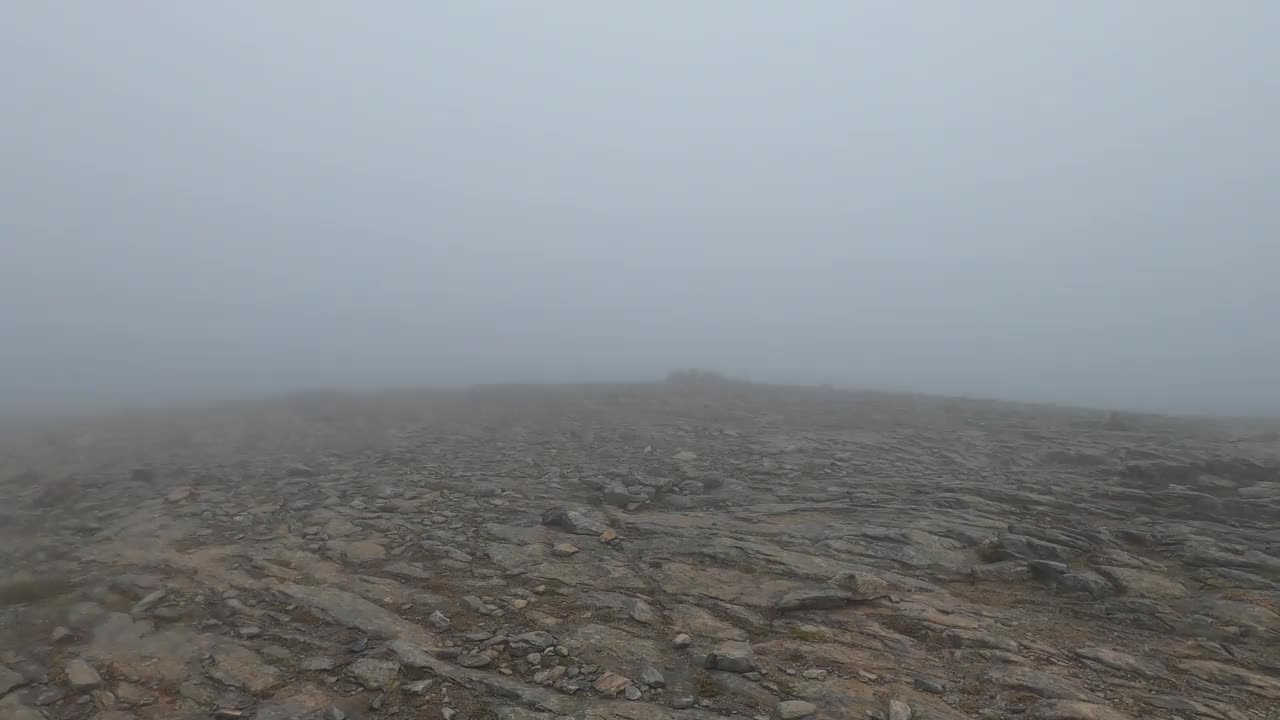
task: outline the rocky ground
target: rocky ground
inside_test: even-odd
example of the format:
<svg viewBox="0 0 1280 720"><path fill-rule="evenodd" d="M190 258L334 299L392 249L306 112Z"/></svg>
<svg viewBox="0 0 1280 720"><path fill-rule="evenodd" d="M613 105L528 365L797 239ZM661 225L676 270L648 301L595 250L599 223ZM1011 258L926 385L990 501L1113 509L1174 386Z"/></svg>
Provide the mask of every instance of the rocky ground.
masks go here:
<svg viewBox="0 0 1280 720"><path fill-rule="evenodd" d="M327 394L7 428L0 445L0 717L7 719L355 718L709 720L715 717L933 719L972 718L1241 720L1280 717L1280 440L1274 427L824 389L760 387L686 374L653 385L489 388L354 395Z"/></svg>

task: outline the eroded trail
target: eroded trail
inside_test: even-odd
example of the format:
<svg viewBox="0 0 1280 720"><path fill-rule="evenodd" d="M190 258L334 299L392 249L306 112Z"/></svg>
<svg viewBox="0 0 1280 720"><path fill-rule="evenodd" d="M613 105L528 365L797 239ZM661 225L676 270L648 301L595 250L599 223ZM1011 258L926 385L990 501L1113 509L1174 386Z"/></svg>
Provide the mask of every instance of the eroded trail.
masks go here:
<svg viewBox="0 0 1280 720"><path fill-rule="evenodd" d="M613 387L498 388L375 396L324 396L63 424L6 437L0 483L0 718L91 718L359 718L700 720L714 717L943 719L1275 718L1280 699L1280 442L1259 428L971 401L695 382Z"/></svg>

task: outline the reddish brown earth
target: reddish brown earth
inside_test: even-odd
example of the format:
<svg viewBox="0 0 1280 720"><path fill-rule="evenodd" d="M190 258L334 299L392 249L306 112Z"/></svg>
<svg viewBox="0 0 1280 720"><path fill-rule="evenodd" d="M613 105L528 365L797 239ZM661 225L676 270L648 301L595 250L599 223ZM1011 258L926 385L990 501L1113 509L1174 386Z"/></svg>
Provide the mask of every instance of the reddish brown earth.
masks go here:
<svg viewBox="0 0 1280 720"><path fill-rule="evenodd" d="M335 393L10 428L0 446L0 719L357 718L708 720L715 717L938 719L964 718L1237 720L1280 717L1280 437L1271 426L825 389L758 386L686 374L664 383L627 386L501 387L356 395Z"/></svg>

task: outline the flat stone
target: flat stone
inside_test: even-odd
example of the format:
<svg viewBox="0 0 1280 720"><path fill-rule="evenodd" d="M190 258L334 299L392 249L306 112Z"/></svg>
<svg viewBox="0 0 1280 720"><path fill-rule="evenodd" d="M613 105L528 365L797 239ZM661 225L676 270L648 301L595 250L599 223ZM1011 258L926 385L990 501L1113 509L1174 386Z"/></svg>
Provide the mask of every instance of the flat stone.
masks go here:
<svg viewBox="0 0 1280 720"><path fill-rule="evenodd" d="M1185 597L1188 593L1186 587L1180 582L1161 574L1145 570L1126 568L1101 566L1096 568L1097 572L1110 580L1124 594L1156 599L1177 598Z"/></svg>
<svg viewBox="0 0 1280 720"><path fill-rule="evenodd" d="M1084 594L1096 599L1101 599L1116 594L1117 588L1108 580L1096 572L1092 571L1082 571L1063 575L1056 578L1055 583L1056 591L1063 594Z"/></svg>
<svg viewBox="0 0 1280 720"><path fill-rule="evenodd" d="M996 582L1023 582L1031 579L1033 575L1028 563L1023 560L1008 560L988 564L976 565L970 568L970 575L975 581Z"/></svg>
<svg viewBox="0 0 1280 720"><path fill-rule="evenodd" d="M1070 567L1065 563L1047 560L1032 560L1026 562L1027 569L1033 576L1041 580L1054 581L1059 577L1070 572Z"/></svg>
<svg viewBox="0 0 1280 720"><path fill-rule="evenodd" d="M156 699L155 694L147 688L132 683L124 682L116 683L114 695L122 704L133 706L143 706L153 704Z"/></svg>
<svg viewBox="0 0 1280 720"><path fill-rule="evenodd" d="M485 653L466 653L458 656L457 663L464 668L478 668L490 666L493 661L493 657Z"/></svg>
<svg viewBox="0 0 1280 720"><path fill-rule="evenodd" d="M469 563L473 561L473 557L470 554L449 545L431 542L424 542L419 544L431 554L458 563Z"/></svg>
<svg viewBox="0 0 1280 720"><path fill-rule="evenodd" d="M978 547L979 556L996 561L1001 561L1018 559L1029 560L1033 559L1066 562L1081 554L1080 550L1024 535L1012 533L1005 533Z"/></svg>
<svg viewBox="0 0 1280 720"><path fill-rule="evenodd" d="M579 512L564 506L550 508L544 512L541 519L543 524L563 530L572 534L599 536L607 531L609 527L598 521L594 520Z"/></svg>
<svg viewBox="0 0 1280 720"><path fill-rule="evenodd" d="M859 570L860 571L843 571L832 577L828 583L831 586L849 592L854 601L868 601L889 596L895 589L895 585L881 575Z"/></svg>
<svg viewBox="0 0 1280 720"><path fill-rule="evenodd" d="M0 701L0 716L8 720L47 720L47 716L36 708L20 703L16 697L11 696Z"/></svg>
<svg viewBox="0 0 1280 720"><path fill-rule="evenodd" d="M83 601L73 604L67 611L67 621L70 626L82 629L88 627L105 614L104 608L99 604L89 601Z"/></svg>
<svg viewBox="0 0 1280 720"><path fill-rule="evenodd" d="M652 497L652 488L645 488L646 492L641 492L638 488L634 490L619 482L609 482L604 488L602 494L602 500L607 504L623 508L648 502Z"/></svg>
<svg viewBox="0 0 1280 720"><path fill-rule="evenodd" d="M1245 669L1219 662L1206 660L1187 660L1178 663L1176 668L1207 682L1237 688L1253 694L1272 699L1280 699L1280 681Z"/></svg>
<svg viewBox="0 0 1280 720"><path fill-rule="evenodd" d="M357 660L347 668L347 673L367 690L379 690L387 688L395 681L401 666L396 662L365 657Z"/></svg>
<svg viewBox="0 0 1280 720"><path fill-rule="evenodd" d="M786 594L777 601L775 608L782 612L786 612L840 608L848 604L854 598L852 593L832 587L796 591Z"/></svg>
<svg viewBox="0 0 1280 720"><path fill-rule="evenodd" d="M0 696L3 696L15 688L19 687L27 683L25 678L20 674L0 664Z"/></svg>
<svg viewBox="0 0 1280 720"><path fill-rule="evenodd" d="M552 550L553 554L559 557L570 557L580 552L580 549L573 545L568 543L560 543L553 546Z"/></svg>
<svg viewBox="0 0 1280 720"><path fill-rule="evenodd" d="M557 682L568 674L568 668L564 666L559 665L540 671L534 675L534 681L541 684L550 685Z"/></svg>
<svg viewBox="0 0 1280 720"><path fill-rule="evenodd" d="M634 621L644 624L654 624L660 619L659 615L652 605L642 599L612 592L589 592L581 595L576 603L582 607L597 610L612 610L625 615Z"/></svg>
<svg viewBox="0 0 1280 720"><path fill-rule="evenodd" d="M278 589L306 605L315 612L330 618L342 625L362 631L370 636L387 639L403 638L417 642L427 642L429 634L425 629L361 597L334 587L317 587L289 584L281 584Z"/></svg>
<svg viewBox="0 0 1280 720"><path fill-rule="evenodd" d="M1141 569L1150 568L1159 569L1161 565L1116 548L1108 548L1094 552L1090 558L1090 563L1096 565Z"/></svg>
<svg viewBox="0 0 1280 720"><path fill-rule="evenodd" d="M436 610L431 613L427 620L428 624L437 632L446 632L451 626L451 621L443 612Z"/></svg>
<svg viewBox="0 0 1280 720"><path fill-rule="evenodd" d="M1196 604L1201 613L1217 619L1221 625L1245 628L1264 636L1270 632L1280 632L1280 612L1273 611L1254 603L1219 599L1205 598ZM1280 592L1270 594L1273 606L1280 610ZM1258 594L1258 598L1267 598L1265 594Z"/></svg>
<svg viewBox="0 0 1280 720"><path fill-rule="evenodd" d="M1008 533L1034 538L1042 541L1069 548L1081 553L1088 552L1093 549L1094 541L1084 535L1073 532L1057 530L1039 525L1033 525L1011 524L1008 529Z"/></svg>
<svg viewBox="0 0 1280 720"><path fill-rule="evenodd" d="M630 634L616 626L599 623L590 623L577 628L560 639L563 643L574 650L576 656L583 664L593 664L635 678L649 665L659 665L664 661L663 653L652 640Z"/></svg>
<svg viewBox="0 0 1280 720"><path fill-rule="evenodd" d="M279 691L268 700L258 706L252 716L253 720L297 720L301 718L316 718L323 717L323 713L333 706L333 698L329 693L314 685L308 684L295 685L291 685Z"/></svg>
<svg viewBox="0 0 1280 720"><path fill-rule="evenodd" d="M326 549L345 560L356 563L365 563L386 559L386 549L382 546L373 542L361 541L351 541L331 540L325 543Z"/></svg>
<svg viewBox="0 0 1280 720"><path fill-rule="evenodd" d="M495 608L484 602L480 597L473 595L468 595L460 598L460 602L472 611L482 615L493 615Z"/></svg>
<svg viewBox="0 0 1280 720"><path fill-rule="evenodd" d="M67 688L55 686L43 689L35 698L33 702L36 706L43 707L55 704L59 702L68 696L70 692Z"/></svg>
<svg viewBox="0 0 1280 720"><path fill-rule="evenodd" d="M162 587L149 593L142 598L131 608L130 613L133 615L140 615L148 611L162 600L168 595L168 591Z"/></svg>
<svg viewBox="0 0 1280 720"><path fill-rule="evenodd" d="M943 694L946 690L946 684L942 681L933 678L923 677L915 677L913 680L913 687L922 691L934 694Z"/></svg>
<svg viewBox="0 0 1280 720"><path fill-rule="evenodd" d="M706 659L706 668L738 673L744 673L753 671L757 669L756 660L750 644L746 642L732 641L725 641L716 646Z"/></svg>
<svg viewBox="0 0 1280 720"><path fill-rule="evenodd" d="M321 531L332 539L337 539L346 538L360 532L360 528L346 518L334 518L325 524Z"/></svg>
<svg viewBox="0 0 1280 720"><path fill-rule="evenodd" d="M166 496L166 502L176 503L190 498L194 492L194 489L190 487L178 487L171 491Z"/></svg>
<svg viewBox="0 0 1280 720"><path fill-rule="evenodd" d="M816 715L817 710L817 706L813 703L801 700L788 700L778 703L776 710L780 720L796 720Z"/></svg>
<svg viewBox="0 0 1280 720"><path fill-rule="evenodd" d="M665 687L666 683L664 675L656 668L651 665L646 665L639 677L639 682L650 687L659 688Z"/></svg>
<svg viewBox="0 0 1280 720"><path fill-rule="evenodd" d="M508 642L511 649L517 653L526 653L534 651L540 652L557 644L557 638L549 632L539 630L523 633L509 638Z"/></svg>
<svg viewBox="0 0 1280 720"><path fill-rule="evenodd" d="M422 580L429 580L433 578L434 574L421 566L409 563L397 561L385 564L382 568L383 572L397 576Z"/></svg>
<svg viewBox="0 0 1280 720"><path fill-rule="evenodd" d="M1091 702L1097 699L1074 681L1055 674L1033 670L1029 668L1017 666L995 666L983 673L983 680L996 685L1024 691L1048 699L1058 699Z"/></svg>
<svg viewBox="0 0 1280 720"><path fill-rule="evenodd" d="M211 652L212 663L207 672L209 676L227 685L239 688L255 694L261 694L279 687L284 683L281 673L275 668L262 661L256 652L249 648L215 638Z"/></svg>
<svg viewBox="0 0 1280 720"><path fill-rule="evenodd" d="M286 476L292 478L312 478L317 476L318 472L307 465L300 463L293 463L286 466L284 469Z"/></svg>
<svg viewBox="0 0 1280 720"><path fill-rule="evenodd" d="M1034 704L1028 709L1027 716L1030 720L1131 720L1129 716L1123 713L1102 705L1087 702L1056 700L1043 700Z"/></svg>
<svg viewBox="0 0 1280 720"><path fill-rule="evenodd" d="M634 684L632 680L624 676L611 672L606 672L593 683L592 687L598 691L607 694L616 694L623 691L626 688Z"/></svg>
<svg viewBox="0 0 1280 720"><path fill-rule="evenodd" d="M1080 658L1094 662L1114 670L1118 670L1132 673L1151 679L1167 678L1169 674L1156 660L1141 660L1125 653L1110 648L1092 647L1078 648L1074 653Z"/></svg>
<svg viewBox="0 0 1280 720"><path fill-rule="evenodd" d="M1225 718L1232 720L1242 720L1247 717L1237 711L1224 711L1180 696L1164 695L1147 695L1140 698L1145 705L1184 714L1189 717L1203 717L1218 720ZM1228 708L1223 703L1214 703L1219 708Z"/></svg>
<svg viewBox="0 0 1280 720"><path fill-rule="evenodd" d="M961 648L989 648L1001 650L1012 653L1017 653L1021 646L1017 641L985 632L954 628L946 631L942 636L952 647Z"/></svg>
<svg viewBox="0 0 1280 720"><path fill-rule="evenodd" d="M337 666L337 662L334 658L326 656L313 656L305 659L300 663L300 667L304 670L311 671L329 671L334 670Z"/></svg>
<svg viewBox="0 0 1280 720"><path fill-rule="evenodd" d="M101 685L102 679L99 673L83 659L77 658L68 662L65 668L67 680L73 689L80 690L92 689Z"/></svg>
<svg viewBox="0 0 1280 720"><path fill-rule="evenodd" d="M424 695L434 686L435 681L432 677L407 683L402 687L403 691L411 695Z"/></svg>

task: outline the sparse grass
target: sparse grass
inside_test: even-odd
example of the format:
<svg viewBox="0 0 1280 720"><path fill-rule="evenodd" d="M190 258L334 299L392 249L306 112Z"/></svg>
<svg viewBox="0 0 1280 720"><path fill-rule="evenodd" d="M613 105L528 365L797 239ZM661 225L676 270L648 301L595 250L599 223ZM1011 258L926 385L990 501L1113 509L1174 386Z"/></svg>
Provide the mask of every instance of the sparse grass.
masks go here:
<svg viewBox="0 0 1280 720"><path fill-rule="evenodd" d="M706 698L711 698L718 697L722 693L721 688L717 685L712 677L707 672L699 672L694 679L694 683L698 696Z"/></svg>
<svg viewBox="0 0 1280 720"><path fill-rule="evenodd" d="M825 642L829 640L829 633L823 629L800 625L790 628L790 635L795 639L807 642Z"/></svg>
<svg viewBox="0 0 1280 720"><path fill-rule="evenodd" d="M975 551L979 558L985 562L996 562L1003 559L1002 550L1004 549L1002 541L998 538L991 538L979 544L975 547Z"/></svg>
<svg viewBox="0 0 1280 720"><path fill-rule="evenodd" d="M26 487L38 484L42 480L42 476L38 471L29 469L14 473L9 479L9 483L20 486Z"/></svg>
<svg viewBox="0 0 1280 720"><path fill-rule="evenodd" d="M1266 593L1243 590L1233 589L1224 591L1219 595L1222 599L1244 603L1268 610L1274 613L1280 614L1280 603L1270 597Z"/></svg>
<svg viewBox="0 0 1280 720"><path fill-rule="evenodd" d="M799 664L809 664L812 655L798 648L792 649L785 653L786 660L789 662Z"/></svg>
<svg viewBox="0 0 1280 720"><path fill-rule="evenodd" d="M50 481L43 486L33 502L35 507L44 509L67 505L82 494L78 483L68 477L63 479Z"/></svg>
<svg viewBox="0 0 1280 720"><path fill-rule="evenodd" d="M6 607L36 602L66 594L74 590L75 586L70 579L63 577L53 577L27 580L16 580L0 583L0 607Z"/></svg>
<svg viewBox="0 0 1280 720"><path fill-rule="evenodd" d="M880 624L886 628L900 634L922 642L930 642L936 640L936 633L926 627L919 621L909 617L898 615L891 615L881 619Z"/></svg>

